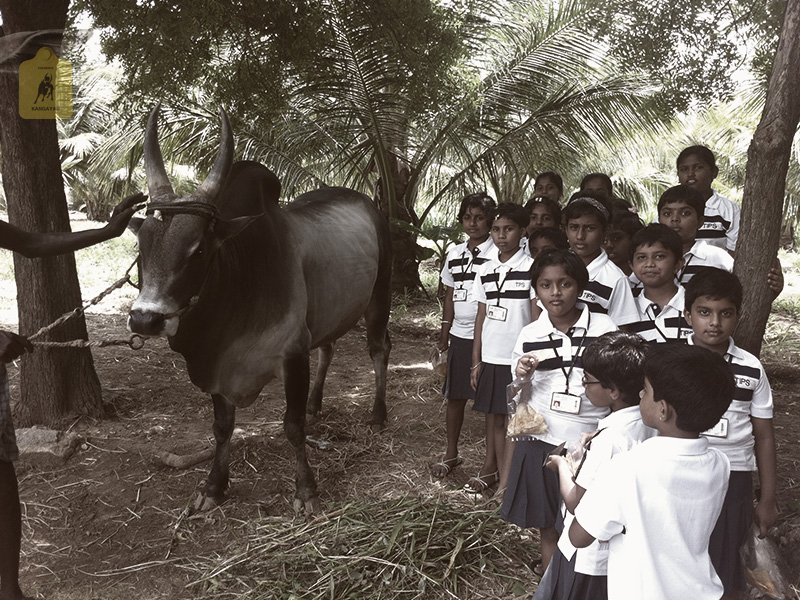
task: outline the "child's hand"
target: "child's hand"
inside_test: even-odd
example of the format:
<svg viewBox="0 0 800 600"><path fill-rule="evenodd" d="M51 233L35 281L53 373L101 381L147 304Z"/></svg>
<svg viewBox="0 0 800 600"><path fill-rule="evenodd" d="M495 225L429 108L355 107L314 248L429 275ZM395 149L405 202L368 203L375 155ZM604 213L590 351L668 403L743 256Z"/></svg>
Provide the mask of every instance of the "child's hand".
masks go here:
<svg viewBox="0 0 800 600"><path fill-rule="evenodd" d="M565 457L558 455L549 455L545 467L549 469L558 474L559 470L560 464L565 461Z"/></svg>
<svg viewBox="0 0 800 600"><path fill-rule="evenodd" d="M768 530L772 527L778 518L779 510L775 501L767 502L759 501L756 507L754 518L756 524L760 530L760 537L763 538L767 535Z"/></svg>
<svg viewBox="0 0 800 600"><path fill-rule="evenodd" d="M777 298L783 289L784 285L784 279L780 263L778 263L778 266L771 268L767 276L767 280L768 286L773 294L773 298Z"/></svg>
<svg viewBox="0 0 800 600"><path fill-rule="evenodd" d="M482 369L482 363L479 363L471 368L470 375L470 383L473 390L477 390L479 376Z"/></svg>
<svg viewBox="0 0 800 600"><path fill-rule="evenodd" d="M533 354L524 354L518 361L515 371L516 376L523 378L529 377L538 364L538 358Z"/></svg>

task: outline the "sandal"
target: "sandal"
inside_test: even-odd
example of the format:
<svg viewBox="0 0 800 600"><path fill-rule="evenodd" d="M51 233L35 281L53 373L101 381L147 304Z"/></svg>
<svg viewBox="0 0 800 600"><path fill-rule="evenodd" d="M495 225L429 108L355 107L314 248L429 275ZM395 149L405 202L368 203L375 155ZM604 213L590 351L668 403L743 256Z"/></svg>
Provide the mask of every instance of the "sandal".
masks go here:
<svg viewBox="0 0 800 600"><path fill-rule="evenodd" d="M486 491L490 487L496 484L499 479L499 474L497 470L493 473L470 478L467 483L463 488L466 493L473 494L480 494Z"/></svg>
<svg viewBox="0 0 800 600"><path fill-rule="evenodd" d="M450 459L444 459L436 464L432 465L432 470L437 467L443 470L439 473L433 472L433 476L442 479L448 476L452 470L459 466L463 463L463 457L457 456Z"/></svg>
<svg viewBox="0 0 800 600"><path fill-rule="evenodd" d="M542 578L544 574L545 570L542 563L541 559L535 561L530 565L532 570L534 574L540 578Z"/></svg>

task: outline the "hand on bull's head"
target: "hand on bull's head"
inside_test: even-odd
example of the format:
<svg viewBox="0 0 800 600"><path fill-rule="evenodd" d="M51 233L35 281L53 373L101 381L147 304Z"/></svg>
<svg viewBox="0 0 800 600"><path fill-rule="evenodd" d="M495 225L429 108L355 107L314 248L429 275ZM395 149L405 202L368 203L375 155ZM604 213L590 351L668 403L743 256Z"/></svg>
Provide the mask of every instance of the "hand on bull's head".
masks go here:
<svg viewBox="0 0 800 600"><path fill-rule="evenodd" d="M144 207L147 196L140 192L130 195L120 202L113 210L109 222L104 228L111 233L113 238L122 234L129 223L134 213Z"/></svg>

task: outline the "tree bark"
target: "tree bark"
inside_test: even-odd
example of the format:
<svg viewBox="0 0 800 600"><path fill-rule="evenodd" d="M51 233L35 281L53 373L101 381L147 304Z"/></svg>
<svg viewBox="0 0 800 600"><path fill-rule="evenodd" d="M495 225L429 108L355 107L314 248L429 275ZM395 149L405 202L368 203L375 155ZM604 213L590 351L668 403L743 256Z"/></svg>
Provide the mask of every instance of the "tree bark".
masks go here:
<svg viewBox="0 0 800 600"><path fill-rule="evenodd" d="M800 6L800 0L787 0L777 51L773 63L763 115L749 147L735 272L741 280L744 288L742 315L736 334L737 344L754 354L759 355L771 305L771 295L765 285L765 275L775 263L780 238L786 179L792 143L800 118Z"/></svg>
<svg viewBox="0 0 800 600"><path fill-rule="evenodd" d="M26 49L0 67L0 141L3 181L8 206L9 222L25 230L46 232L71 231L60 166L56 125L53 119L31 120L20 118L18 69L21 62L33 57L37 48ZM90 351L86 349L39 350L21 360L20 401L17 407L17 425L42 424L57 427L66 416L76 413L100 416L103 412L100 386ZM19 332L29 335L82 303L74 254L48 258L27 259L15 253L14 261L18 298ZM64 30L69 0L0 0L0 13L3 19L2 34L49 29ZM85 320L81 317L70 320L42 338L53 342L87 337Z"/></svg>

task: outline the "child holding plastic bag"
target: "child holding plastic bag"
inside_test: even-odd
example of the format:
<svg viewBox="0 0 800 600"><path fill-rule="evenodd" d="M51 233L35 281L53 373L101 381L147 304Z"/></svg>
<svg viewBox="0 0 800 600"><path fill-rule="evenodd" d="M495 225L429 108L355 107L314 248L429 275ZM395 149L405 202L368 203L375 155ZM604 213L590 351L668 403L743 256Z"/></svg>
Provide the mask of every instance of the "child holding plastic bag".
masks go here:
<svg viewBox="0 0 800 600"><path fill-rule="evenodd" d="M581 434L595 430L599 420L609 413L609 409L594 407L585 396L582 380L584 373L581 363L582 353L591 341L617 327L607 315L592 312L577 301L589 278L588 272L582 260L568 250L544 250L536 259L531 271L531 280L544 310L537 320L523 328L517 340L512 357L516 386L530 380L529 395L521 399L545 419L547 432L522 438L514 447L501 514L505 520L524 528L537 527L540 533L542 552L541 563L534 565L534 572L541 576L549 563L558 542L556 526L561 501L558 478L554 472L543 467L546 456L564 441L571 446L579 446Z"/></svg>

